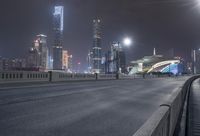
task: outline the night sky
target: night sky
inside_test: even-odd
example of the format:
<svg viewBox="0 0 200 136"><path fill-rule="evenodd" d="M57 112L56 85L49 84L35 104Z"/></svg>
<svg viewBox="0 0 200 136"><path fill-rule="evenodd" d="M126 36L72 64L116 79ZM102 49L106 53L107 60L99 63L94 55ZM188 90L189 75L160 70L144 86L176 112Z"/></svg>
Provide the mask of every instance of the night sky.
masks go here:
<svg viewBox="0 0 200 136"><path fill-rule="evenodd" d="M74 57L73 61L76 67L76 63L80 61L82 64L82 68L86 68L86 58L88 50L92 47L92 20L97 17L101 19L102 23L102 42L102 46L104 51L110 48L109 44L113 41L122 41L123 37L128 36L132 38L134 42L132 46L126 49L128 61L133 60L143 57L145 55L151 55L153 51L153 47L156 47L159 53L161 54L174 47L177 56L181 56L187 58L190 54L190 49L200 47L200 4L197 6L197 0L63 0L62 2L64 6L64 48L68 50ZM28 50L32 43L36 35L41 33L48 35L48 46L51 47L53 43L52 30L52 17L54 2L53 0L0 0L0 56L12 58L13 57L21 58L26 57Z"/></svg>

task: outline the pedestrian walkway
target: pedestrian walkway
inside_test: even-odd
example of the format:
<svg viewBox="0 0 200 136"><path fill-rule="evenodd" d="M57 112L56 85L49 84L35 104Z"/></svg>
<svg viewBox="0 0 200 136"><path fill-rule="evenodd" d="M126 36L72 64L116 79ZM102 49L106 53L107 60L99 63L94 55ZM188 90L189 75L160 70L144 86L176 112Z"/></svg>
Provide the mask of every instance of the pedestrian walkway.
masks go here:
<svg viewBox="0 0 200 136"><path fill-rule="evenodd" d="M191 87L191 90L189 104L189 113L188 132L188 136L200 136L200 79L199 79L195 81L194 82Z"/></svg>

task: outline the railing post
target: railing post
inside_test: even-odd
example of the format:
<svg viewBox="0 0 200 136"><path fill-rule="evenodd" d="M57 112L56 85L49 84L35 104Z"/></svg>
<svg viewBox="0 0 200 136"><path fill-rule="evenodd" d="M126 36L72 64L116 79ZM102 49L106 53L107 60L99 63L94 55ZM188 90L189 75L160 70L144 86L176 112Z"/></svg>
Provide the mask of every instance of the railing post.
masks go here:
<svg viewBox="0 0 200 136"><path fill-rule="evenodd" d="M99 74L95 73L95 79L98 80L98 75Z"/></svg>

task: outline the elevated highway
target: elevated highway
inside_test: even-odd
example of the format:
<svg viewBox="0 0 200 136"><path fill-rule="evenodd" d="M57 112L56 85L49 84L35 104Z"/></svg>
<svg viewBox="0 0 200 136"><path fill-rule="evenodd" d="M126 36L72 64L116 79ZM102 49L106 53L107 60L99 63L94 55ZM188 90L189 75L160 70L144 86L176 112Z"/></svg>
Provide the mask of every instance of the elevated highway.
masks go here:
<svg viewBox="0 0 200 136"><path fill-rule="evenodd" d="M163 102L168 100L174 92L176 92L179 87L182 86L188 77L183 77L179 78L161 78L118 80L86 81L46 83L46 82L41 84L37 83L32 84L30 83L18 85L14 83L11 85L5 84L0 87L0 135L5 136L61 136L65 135L70 136L75 136L79 135L88 136L131 136L147 121Z"/></svg>

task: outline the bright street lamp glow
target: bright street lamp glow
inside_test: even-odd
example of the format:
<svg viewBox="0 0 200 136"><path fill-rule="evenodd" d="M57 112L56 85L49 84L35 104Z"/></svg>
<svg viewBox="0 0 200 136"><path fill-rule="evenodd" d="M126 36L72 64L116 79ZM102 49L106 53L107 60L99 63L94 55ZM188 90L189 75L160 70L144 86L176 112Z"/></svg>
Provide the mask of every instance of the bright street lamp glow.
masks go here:
<svg viewBox="0 0 200 136"><path fill-rule="evenodd" d="M198 8L199 10L200 4L200 0L194 0L196 1L195 4L195 8Z"/></svg>
<svg viewBox="0 0 200 136"><path fill-rule="evenodd" d="M200 0L196 0L198 5L199 3L200 5Z"/></svg>
<svg viewBox="0 0 200 136"><path fill-rule="evenodd" d="M129 38L125 38L123 42L125 46L130 46L132 43L131 39Z"/></svg>

